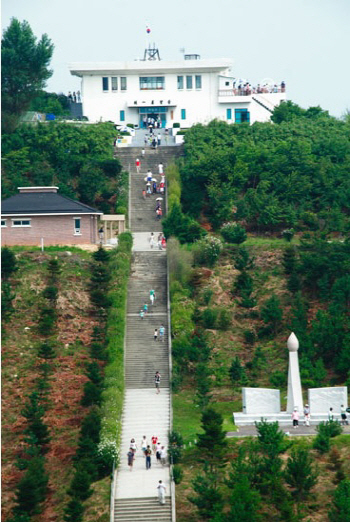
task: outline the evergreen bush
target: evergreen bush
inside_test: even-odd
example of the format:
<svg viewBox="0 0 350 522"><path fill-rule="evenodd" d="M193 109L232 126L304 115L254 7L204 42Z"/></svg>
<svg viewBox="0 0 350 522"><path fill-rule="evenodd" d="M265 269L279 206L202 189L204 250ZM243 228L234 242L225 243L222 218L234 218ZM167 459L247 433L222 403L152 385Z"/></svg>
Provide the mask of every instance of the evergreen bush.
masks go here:
<svg viewBox="0 0 350 522"><path fill-rule="evenodd" d="M221 227L220 232L226 242L236 244L240 244L244 242L247 238L247 234L245 229L238 224L233 222L228 222L230 223L226 223Z"/></svg>

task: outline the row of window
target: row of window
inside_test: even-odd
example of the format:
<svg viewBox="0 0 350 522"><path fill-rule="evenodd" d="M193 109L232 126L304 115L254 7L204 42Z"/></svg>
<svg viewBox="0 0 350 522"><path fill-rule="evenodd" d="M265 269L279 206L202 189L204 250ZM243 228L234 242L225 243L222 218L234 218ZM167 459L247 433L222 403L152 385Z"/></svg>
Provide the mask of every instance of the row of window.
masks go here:
<svg viewBox="0 0 350 522"><path fill-rule="evenodd" d="M246 109L235 109L235 123L245 123L245 122L249 123L250 121L250 114L248 110ZM230 108L226 109L226 119L228 120L232 120L232 110L233 109ZM123 122L125 121L125 111L121 109L120 114L120 121ZM186 120L186 109L181 109L181 120Z"/></svg>
<svg viewBox="0 0 350 522"><path fill-rule="evenodd" d="M107 92L111 89L112 93L118 91L119 84L121 91L127 91L127 77L102 77L102 88L103 92ZM165 90L165 76L160 77L139 77L139 84L140 90ZM202 88L202 75L187 75L185 76L177 76L177 86L178 90L183 90L185 85L187 90L191 90L194 86L197 90Z"/></svg>
<svg viewBox="0 0 350 522"><path fill-rule="evenodd" d="M11 219L12 224L10 225L13 227L31 227L31 219ZM81 234L81 218L73 218L74 220L74 234L77 235ZM1 227L3 228L7 227L7 219L2 219L1 222Z"/></svg>
<svg viewBox="0 0 350 522"><path fill-rule="evenodd" d="M177 86L178 90L183 90L184 88L184 80L185 78L186 85L186 89L189 90L193 89L193 77L194 79L195 90L196 89L201 89L202 87L202 79L201 75L195 75L194 78L192 75L186 75L185 77L183 76L177 76Z"/></svg>
<svg viewBox="0 0 350 522"><path fill-rule="evenodd" d="M118 86L120 82L120 90L122 91L126 91L127 89L127 78L125 77L119 77L121 78L115 77L102 77L102 88L103 92L106 92L110 90L109 85L111 85L111 89L113 93L114 92L118 90Z"/></svg>

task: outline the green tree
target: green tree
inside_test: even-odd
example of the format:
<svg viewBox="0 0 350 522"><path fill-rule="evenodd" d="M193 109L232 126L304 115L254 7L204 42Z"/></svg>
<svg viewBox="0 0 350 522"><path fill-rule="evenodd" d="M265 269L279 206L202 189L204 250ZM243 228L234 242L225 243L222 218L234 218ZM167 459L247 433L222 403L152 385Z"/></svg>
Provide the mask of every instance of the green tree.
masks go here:
<svg viewBox="0 0 350 522"><path fill-rule="evenodd" d="M48 68L53 52L54 46L45 33L38 42L27 21L21 22L13 17L10 24L3 34L2 43L2 123L3 131L12 132L17 125L21 114L28 109L30 103L41 88L45 87L46 81L53 74Z"/></svg>
<svg viewBox="0 0 350 522"><path fill-rule="evenodd" d="M15 512L20 513L25 513L29 515L32 515L40 512L40 504L45 499L48 481L48 476L44 468L44 458L39 456L31 459L26 472L18 484L16 491L16 503Z"/></svg>
<svg viewBox="0 0 350 522"><path fill-rule="evenodd" d="M69 502L68 502L67 506L65 509L64 521L67 522L82 522L83 518L84 508L81 502L81 501L76 498L74 498Z"/></svg>
<svg viewBox="0 0 350 522"><path fill-rule="evenodd" d="M212 518L222 511L223 504L223 499L219 487L216 473L215 473L206 466L204 466L204 475L198 474L192 482L193 489L196 495L191 495L187 498L197 507L200 518L207 520Z"/></svg>
<svg viewBox="0 0 350 522"><path fill-rule="evenodd" d="M13 252L7 247L2 247L1 250L1 274L2 280L6 280L14 273L18 270L17 261L15 256Z"/></svg>
<svg viewBox="0 0 350 522"><path fill-rule="evenodd" d="M84 469L78 468L74 476L70 487L68 491L68 494L77 499L83 501L90 497L94 491L90 487L91 481L91 477L89 473Z"/></svg>
<svg viewBox="0 0 350 522"><path fill-rule="evenodd" d="M261 505L261 499L260 495L256 490L252 488L247 476L241 475L234 484L230 496L230 511L224 518L219 520L225 522L241 522L244 520L251 522L258 522L262 520L259 510Z"/></svg>
<svg viewBox="0 0 350 522"><path fill-rule="evenodd" d="M198 434L197 446L201 453L202 458L209 466L212 471L225 465L227 461L227 444L226 433L223 429L223 417L212 408L208 408L202 413L201 423L204 433Z"/></svg>
<svg viewBox="0 0 350 522"><path fill-rule="evenodd" d="M333 499L332 506L328 514L330 522L350 522L350 480L347 479L340 482L333 495Z"/></svg>
<svg viewBox="0 0 350 522"><path fill-rule="evenodd" d="M283 312L281 306L280 301L276 295L272 295L264 304L261 310L261 317L265 324L269 325L269 326L275 335L280 324L283 316Z"/></svg>
<svg viewBox="0 0 350 522"><path fill-rule="evenodd" d="M284 477L288 485L294 489L293 493L297 501L299 502L307 498L311 489L316 485L318 475L313 466L313 459L308 450L300 448L292 450L291 455L288 459L284 473Z"/></svg>

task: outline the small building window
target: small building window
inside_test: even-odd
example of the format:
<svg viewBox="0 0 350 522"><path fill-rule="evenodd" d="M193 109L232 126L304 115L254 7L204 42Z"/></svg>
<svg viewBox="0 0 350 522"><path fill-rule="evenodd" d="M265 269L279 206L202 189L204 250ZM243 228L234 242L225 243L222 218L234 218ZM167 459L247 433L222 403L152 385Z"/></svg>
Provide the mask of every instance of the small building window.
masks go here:
<svg viewBox="0 0 350 522"><path fill-rule="evenodd" d="M6 220L7 219L2 219L1 222L1 227L7 227Z"/></svg>
<svg viewBox="0 0 350 522"><path fill-rule="evenodd" d="M246 109L235 109L235 123L246 123L244 122L250 123L250 114L248 110Z"/></svg>
<svg viewBox="0 0 350 522"><path fill-rule="evenodd" d="M120 121L125 121L125 112L124 110L120 110Z"/></svg>
<svg viewBox="0 0 350 522"><path fill-rule="evenodd" d="M182 90L184 87L184 80L183 76L177 76L177 86L178 90Z"/></svg>
<svg viewBox="0 0 350 522"><path fill-rule="evenodd" d="M193 81L192 76L186 76L186 89L192 89L193 87Z"/></svg>
<svg viewBox="0 0 350 522"><path fill-rule="evenodd" d="M164 90L165 88L165 77L141 77L139 78L140 86L140 90Z"/></svg>
<svg viewBox="0 0 350 522"><path fill-rule="evenodd" d="M80 235L81 233L81 218L74 218L74 235Z"/></svg>
<svg viewBox="0 0 350 522"><path fill-rule="evenodd" d="M112 91L117 91L118 89L118 78L116 77L111 77L111 87Z"/></svg>
<svg viewBox="0 0 350 522"><path fill-rule="evenodd" d="M229 86L230 85L229 81L225 81L225 86Z"/></svg>
<svg viewBox="0 0 350 522"><path fill-rule="evenodd" d="M181 119L184 120L186 119L186 109L181 109Z"/></svg>
<svg viewBox="0 0 350 522"><path fill-rule="evenodd" d="M197 89L201 89L202 87L202 76L200 75L196 75L195 78L195 88Z"/></svg>
<svg viewBox="0 0 350 522"><path fill-rule="evenodd" d="M13 219L12 222L12 227L30 227L31 225L31 220L29 219Z"/></svg>
<svg viewBox="0 0 350 522"><path fill-rule="evenodd" d="M109 89L109 78L107 77L102 77L102 87L104 92L107 92Z"/></svg>
<svg viewBox="0 0 350 522"><path fill-rule="evenodd" d="M125 77L121 77L120 80L120 87L121 91L126 91L127 89L127 78Z"/></svg>
<svg viewBox="0 0 350 522"><path fill-rule="evenodd" d="M226 110L226 116L227 120L232 120L232 110L233 109L229 108L227 109Z"/></svg>

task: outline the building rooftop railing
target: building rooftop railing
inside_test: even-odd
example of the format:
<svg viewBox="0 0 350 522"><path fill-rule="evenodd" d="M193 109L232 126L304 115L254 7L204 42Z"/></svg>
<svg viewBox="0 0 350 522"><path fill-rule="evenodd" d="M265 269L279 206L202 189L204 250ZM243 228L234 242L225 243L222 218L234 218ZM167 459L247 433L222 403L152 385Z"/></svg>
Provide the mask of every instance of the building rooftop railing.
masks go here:
<svg viewBox="0 0 350 522"><path fill-rule="evenodd" d="M272 86L271 85L267 86L262 86L258 85L256 86L252 86L249 84L243 85L236 88L224 89L219 89L219 96L249 96L253 94L281 93L285 93L286 89L285 84L282 83L280 86L276 85Z"/></svg>

